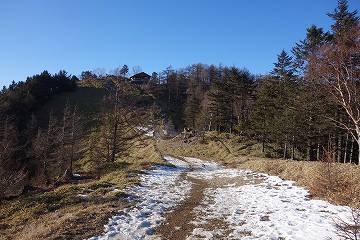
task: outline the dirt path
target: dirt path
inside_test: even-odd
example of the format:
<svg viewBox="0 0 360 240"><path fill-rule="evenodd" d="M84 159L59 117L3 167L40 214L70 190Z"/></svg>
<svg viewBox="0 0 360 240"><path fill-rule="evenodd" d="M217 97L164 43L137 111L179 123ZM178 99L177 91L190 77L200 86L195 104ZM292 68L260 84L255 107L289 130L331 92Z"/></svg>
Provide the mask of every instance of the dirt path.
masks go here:
<svg viewBox="0 0 360 240"><path fill-rule="evenodd" d="M194 225L190 223L196 216L195 215L194 208L200 204L204 197L204 193L205 189L209 187L209 183L207 181L193 178L187 176L183 176L183 178L192 183L192 188L188 198L186 199L184 203L172 211L166 218L166 222L160 225L155 231L162 236L162 239L184 239L193 232Z"/></svg>
<svg viewBox="0 0 360 240"><path fill-rule="evenodd" d="M192 234L195 228L201 228L210 231L216 230L221 233L222 236L227 236L231 231L229 224L222 219L217 219L215 218L199 224L194 222L194 220L204 217L207 213L198 211L195 209L207 207L205 199L212 201L210 196L206 196L206 189L222 188L230 185L235 186L241 186L254 181L254 179L245 180L243 177L219 177L211 179L201 179L191 176L192 170L193 172L196 168L182 173L181 178L182 181L188 181L191 183L192 187L188 197L182 204L169 213L166 217L166 222L163 223L155 229L156 235L160 235L162 239L166 239L170 240L175 239L180 240L185 239ZM258 178L255 182L260 183L262 179Z"/></svg>

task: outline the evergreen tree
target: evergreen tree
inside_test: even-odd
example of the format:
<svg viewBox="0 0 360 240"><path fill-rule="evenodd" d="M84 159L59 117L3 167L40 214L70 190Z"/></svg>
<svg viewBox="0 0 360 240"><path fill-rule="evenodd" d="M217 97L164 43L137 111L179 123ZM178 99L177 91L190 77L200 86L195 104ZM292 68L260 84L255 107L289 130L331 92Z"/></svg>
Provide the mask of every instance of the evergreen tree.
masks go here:
<svg viewBox="0 0 360 240"><path fill-rule="evenodd" d="M264 76L261 80L257 81L257 90L256 99L254 109L251 120L252 127L257 139L262 142L262 153L265 149L266 142L273 141L276 137L277 128L275 124L275 116L279 115L277 106L275 101L273 100L277 98L278 91L277 87L278 87L277 81L269 76Z"/></svg>
<svg viewBox="0 0 360 240"><path fill-rule="evenodd" d="M297 138L299 129L297 128L298 112L295 107L295 103L298 91L298 84L294 80L292 58L283 50L278 56L278 62L274 64L274 68L271 72L272 75L265 78L259 82L260 84L256 98L255 109L253 118L255 130L261 137L261 141L263 142L263 151L266 140L284 144L284 158L288 158L288 145L290 141L293 145Z"/></svg>
<svg viewBox="0 0 360 240"><path fill-rule="evenodd" d="M209 110L212 117L212 121L215 126L217 131L232 131L231 127L233 124L232 113L233 103L233 99L231 95L229 89L229 85L223 81L219 80L214 82L208 94L210 99Z"/></svg>
<svg viewBox="0 0 360 240"><path fill-rule="evenodd" d="M285 79L291 80L294 76L294 69L292 59L292 57L288 55L286 51L285 50L281 50L283 51L278 55L277 61L278 62L274 63L274 69L270 72L272 76L277 78L280 80L287 80Z"/></svg>
<svg viewBox="0 0 360 240"><path fill-rule="evenodd" d="M296 46L292 48L292 52L295 58L294 61L294 66L297 72L299 73L303 73L306 68L309 56L313 54L325 43L331 40L331 36L329 32L324 32L323 28L318 28L314 25L313 24L310 28L306 29L307 33L306 34L306 38L298 43L296 43Z"/></svg>
<svg viewBox="0 0 360 240"><path fill-rule="evenodd" d="M184 113L185 117L185 124L192 129L196 129L196 126L197 120L200 116L201 108L201 101L198 97L195 92L193 92L187 97L187 101L186 101Z"/></svg>
<svg viewBox="0 0 360 240"><path fill-rule="evenodd" d="M126 75L129 71L129 69L127 65L126 64L124 65L123 66L120 70L120 74L124 75L123 76L124 83L126 80Z"/></svg>
<svg viewBox="0 0 360 240"><path fill-rule="evenodd" d="M252 110L253 98L254 77L250 74L248 70L244 69L241 70L237 68L232 67L230 71L229 78L230 92L228 93L233 95L234 102L233 107L233 114L235 122L235 128L239 133L245 131L247 127L250 116Z"/></svg>
<svg viewBox="0 0 360 240"><path fill-rule="evenodd" d="M359 25L360 17L358 16L357 15L358 11L356 10L352 12L349 11L348 1L346 0L338 0L338 5L336 9L331 13L326 14L334 20L334 24L330 25L334 36L335 41L336 41L340 38L346 36L350 37L347 33Z"/></svg>

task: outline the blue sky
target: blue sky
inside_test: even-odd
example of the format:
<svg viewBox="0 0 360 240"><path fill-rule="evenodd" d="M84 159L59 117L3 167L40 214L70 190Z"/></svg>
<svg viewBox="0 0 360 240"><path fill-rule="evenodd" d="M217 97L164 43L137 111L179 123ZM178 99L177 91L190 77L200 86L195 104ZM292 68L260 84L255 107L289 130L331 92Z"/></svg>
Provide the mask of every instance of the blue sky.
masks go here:
<svg viewBox="0 0 360 240"><path fill-rule="evenodd" d="M112 69L127 64L131 70L133 66L139 66L150 75L153 71L160 72L170 65L174 68L182 68L194 63L198 63L244 67L254 74L264 74L271 71L279 53L284 49L289 52L296 42L305 37L306 29L314 24L328 31L332 22L325 12L332 12L337 5L337 0L221 0L112 0L22 0L0 0L0 86L7 85L13 80L24 81L28 77L46 70L52 73L64 70L73 75L79 75L82 71L103 68L108 72ZM349 0L350 10L360 9L360 0Z"/></svg>

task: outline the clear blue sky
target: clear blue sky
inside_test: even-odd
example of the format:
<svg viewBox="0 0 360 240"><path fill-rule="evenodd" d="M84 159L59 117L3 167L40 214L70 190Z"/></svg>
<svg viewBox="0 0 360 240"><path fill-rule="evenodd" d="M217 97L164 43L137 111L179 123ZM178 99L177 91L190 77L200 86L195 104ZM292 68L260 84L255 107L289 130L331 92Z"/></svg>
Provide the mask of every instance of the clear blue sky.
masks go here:
<svg viewBox="0 0 360 240"><path fill-rule="evenodd" d="M44 70L54 73L62 69L74 75L78 75L83 71L104 68L108 71L117 67L127 64L131 70L133 66L140 66L146 73L160 72L170 65L174 68L182 68L194 63L200 63L244 67L254 74L265 74L271 70L278 54L284 49L289 52L296 42L305 37L306 29L313 24L328 30L332 22L325 12L332 12L337 5L337 0L180 0L54 0L0 0L0 86L7 85L13 80L22 82L29 76L40 73ZM360 0L349 0L350 10L360 9Z"/></svg>

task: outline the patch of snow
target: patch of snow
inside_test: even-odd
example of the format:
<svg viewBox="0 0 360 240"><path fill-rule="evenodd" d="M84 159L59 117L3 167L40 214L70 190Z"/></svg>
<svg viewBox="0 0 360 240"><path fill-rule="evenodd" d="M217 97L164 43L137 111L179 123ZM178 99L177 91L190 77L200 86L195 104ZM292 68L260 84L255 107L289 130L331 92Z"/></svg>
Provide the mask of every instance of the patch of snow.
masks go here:
<svg viewBox="0 0 360 240"><path fill-rule="evenodd" d="M76 174L76 173L72 175L75 177L81 177L81 175L80 174Z"/></svg>
<svg viewBox="0 0 360 240"><path fill-rule="evenodd" d="M141 177L141 186L128 188L128 192L131 196L130 198L136 201L136 205L118 212L117 216L112 217L109 222L105 227L106 234L103 236L90 238L91 240L114 239L154 239L158 238L154 234L154 228L165 220L165 213L171 210L185 199L191 188L191 184L187 181L181 180L180 176L183 171L188 168L185 162L174 158L169 157L165 158L171 163L178 164L177 167L156 166L156 169L147 171Z"/></svg>
<svg viewBox="0 0 360 240"><path fill-rule="evenodd" d="M198 214L199 218L191 222L195 225L200 225L213 219L224 219L233 231L228 237L231 239L278 239L281 237L285 239L300 240L312 240L325 239L330 236L333 240L340 239L336 234L336 230L333 225L335 216L344 219L350 216L349 208L344 206L335 206L325 201L317 200L308 200L309 192L303 188L294 185L293 181L284 181L278 177L261 174L262 177L266 176L265 181L259 184L252 184L235 187L230 185L219 188L208 188L205 192L205 197L203 201L195 210ZM194 172L191 176L208 180L208 176ZM188 239L192 239L199 234L200 229L196 228ZM228 172L229 176L237 173L232 169L226 169L224 173ZM208 230L202 229L202 235L210 234ZM218 176L222 172L214 171L219 173L213 173ZM238 170L241 176L241 170Z"/></svg>
<svg viewBox="0 0 360 240"><path fill-rule="evenodd" d="M121 190L120 190L116 188L111 191L109 192L121 192Z"/></svg>
<svg viewBox="0 0 360 240"><path fill-rule="evenodd" d="M148 129L150 128L144 127L137 127L138 129L146 133L145 134L145 135L150 137L154 137L155 133L155 131L153 130Z"/></svg>

